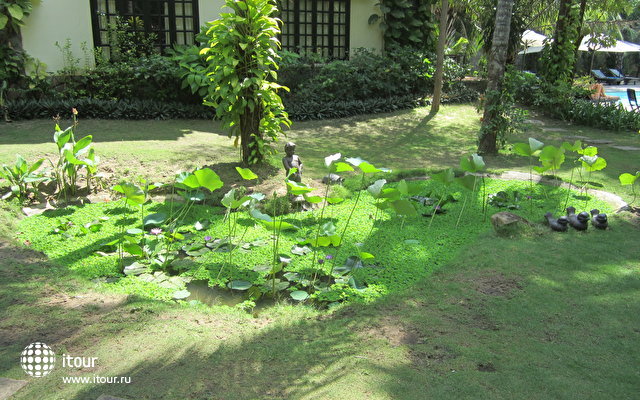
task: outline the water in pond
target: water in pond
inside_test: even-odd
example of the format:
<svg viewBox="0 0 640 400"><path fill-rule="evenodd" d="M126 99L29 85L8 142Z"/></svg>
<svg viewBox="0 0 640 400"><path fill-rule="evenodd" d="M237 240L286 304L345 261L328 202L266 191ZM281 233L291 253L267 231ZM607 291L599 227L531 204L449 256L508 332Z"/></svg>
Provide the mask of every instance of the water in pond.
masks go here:
<svg viewBox="0 0 640 400"><path fill-rule="evenodd" d="M234 291L217 287L210 287L206 280L188 282L186 289L191 293L189 297L185 299L187 301L196 300L201 302L210 306L217 306L224 305L232 307L248 299L245 293L246 292ZM257 316L258 313L275 304L275 300L268 298L263 298L255 302L256 306L253 310L253 315Z"/></svg>

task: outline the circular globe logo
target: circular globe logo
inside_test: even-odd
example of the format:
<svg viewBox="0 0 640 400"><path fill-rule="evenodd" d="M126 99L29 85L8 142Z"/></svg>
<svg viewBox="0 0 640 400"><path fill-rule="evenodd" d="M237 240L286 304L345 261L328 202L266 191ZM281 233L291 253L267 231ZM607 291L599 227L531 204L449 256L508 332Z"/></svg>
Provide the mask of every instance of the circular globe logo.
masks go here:
<svg viewBox="0 0 640 400"><path fill-rule="evenodd" d="M43 377L50 373L53 369L55 365L55 354L49 346L40 342L36 342L26 346L21 354L20 361L21 366L27 374L33 377Z"/></svg>

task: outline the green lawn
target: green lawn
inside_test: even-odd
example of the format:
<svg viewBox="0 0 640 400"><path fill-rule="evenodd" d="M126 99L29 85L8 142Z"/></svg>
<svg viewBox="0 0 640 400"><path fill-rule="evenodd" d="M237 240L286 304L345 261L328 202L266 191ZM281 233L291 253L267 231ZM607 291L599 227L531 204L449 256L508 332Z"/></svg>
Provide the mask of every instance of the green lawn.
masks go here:
<svg viewBox="0 0 640 400"><path fill-rule="evenodd" d="M40 340L67 354L98 358L97 367L86 370L56 370L46 378L32 379L15 399L96 399L102 392L129 399L463 399L634 398L640 383L638 340L640 336L640 248L633 243L640 230L637 216L627 213L610 215L611 230L554 234L540 228L514 239L497 237L472 206L462 224L474 233L460 237L443 229L454 224L456 212L435 221L431 231L424 221L406 225L402 231L391 218L364 243L387 258L398 252L391 279L413 269L426 272L408 284L396 285L368 303L354 303L329 314L303 305L283 304L266 309L256 317L228 307L193 306L153 300L140 295L120 294L89 281L78 249L88 243L66 243L57 238L47 239L48 217L22 221L20 241L29 240L32 250L0 243L0 377L26 379L18 363L19 352L29 343ZM430 170L458 165L459 156L473 151L479 118L472 106L446 106L431 120L425 109L375 116L295 124L290 134L306 166L305 180L318 179L323 175L322 157L337 151L395 169L423 168ZM177 170L203 166L231 170L237 158L229 139L219 133L214 123L201 121L81 121L80 132L93 133L98 152L113 169L114 178L141 175L162 180ZM10 161L16 152L33 159L51 152L49 121L33 121L1 126L0 162ZM613 140L615 145L639 146L639 134L597 130L534 117L538 122L514 142L533 136L549 144L560 144L564 137L574 135ZM590 178L596 185L630 200L630 192L616 183L619 173L640 170L640 153L598 145L609 166ZM132 384L63 384L64 376L131 376ZM507 152L486 161L491 170L527 170L527 160ZM421 249L394 248L395 232L422 239ZM20 230L11 216L17 210L14 203L0 213L0 220L7 223L3 236ZM269 177L262 186L277 188L281 170L265 167L261 172ZM371 223L364 219L353 223L365 232ZM80 208L89 214L101 205ZM63 258L67 248L76 256ZM44 249L51 259L32 249ZM560 176L567 180L568 168ZM527 217L526 202L521 212ZM271 163L278 166L279 155Z"/></svg>

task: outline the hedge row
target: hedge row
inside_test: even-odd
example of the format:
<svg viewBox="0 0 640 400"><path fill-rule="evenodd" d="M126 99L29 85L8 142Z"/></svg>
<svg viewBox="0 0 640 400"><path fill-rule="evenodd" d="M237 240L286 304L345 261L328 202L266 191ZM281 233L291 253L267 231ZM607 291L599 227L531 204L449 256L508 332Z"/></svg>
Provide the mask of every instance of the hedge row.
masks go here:
<svg viewBox="0 0 640 400"><path fill-rule="evenodd" d="M82 118L107 119L128 119L132 120L153 119L210 119L214 118L213 108L200 105L154 101L150 100L121 100L115 101L84 98L72 100L68 99L16 100L6 102L9 117L13 120L52 118L58 115L63 117L69 116L72 108L76 108L80 114ZM304 101L288 100L285 105L291 119L295 121L313 120L348 117L356 115L389 112L428 104L428 100L416 98L412 96L404 96L381 99L377 98L361 101L344 101L322 102L309 99Z"/></svg>

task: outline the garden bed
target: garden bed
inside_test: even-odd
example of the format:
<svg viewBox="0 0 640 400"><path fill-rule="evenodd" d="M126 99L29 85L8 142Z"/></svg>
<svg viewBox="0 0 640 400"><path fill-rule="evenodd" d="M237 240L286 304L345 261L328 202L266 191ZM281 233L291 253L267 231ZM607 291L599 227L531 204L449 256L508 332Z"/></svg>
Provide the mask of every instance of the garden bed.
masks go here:
<svg viewBox="0 0 640 400"><path fill-rule="evenodd" d="M344 227L355 201L349 199L340 204L328 206L321 221L319 210L284 215L282 221L300 228L281 231L277 252L283 269L276 271L277 297L292 301L291 293L303 289L311 294L308 301L326 305L351 300L366 301L409 287L451 260L462 246L473 242L478 235L489 228L489 215L507 209L534 222L542 222L544 212L550 211L558 215L567 199L567 189L535 184L534 193L529 194L529 182L486 179L486 194L502 192L522 194L510 204L502 204L503 208L488 204L484 215L482 209L482 193L477 191L472 194L459 189L446 189L457 200L441 207L446 213L429 216L434 206L423 206L415 201L419 216L401 218L391 211L380 213L375 206L377 200L364 190L341 246L318 247L316 255L308 242L320 224L332 222L339 233ZM67 207L24 219L20 224L20 238L37 250L44 252L54 263L64 266L115 291L159 299L169 300L191 280L207 280L211 286L227 287L235 285L250 297L259 292L266 297L271 297L273 248L273 232L245 213L231 213L238 224L232 239L234 252L229 262L229 227L224 208L195 204L177 230L185 238L173 247L179 252L178 258L165 268L152 267L140 275L122 275L123 267L135 263L150 264L146 257L125 257L122 265L113 249L104 245L122 235L123 231L140 228L140 210L127 209L121 201ZM596 208L608 213L612 208L608 203L591 198L585 201L577 192L572 191L568 204L585 211ZM421 196L428 197L445 190L440 183L432 181L415 182L419 187ZM145 207L145 213L167 212L180 204L154 203ZM532 230L535 235L558 235L545 228ZM93 221L101 226L94 231L81 228ZM319 288L309 289L309 281L315 277ZM595 235L606 235L606 232L588 232ZM153 238L148 233L144 236L151 242ZM237 282L248 282L247 288Z"/></svg>

